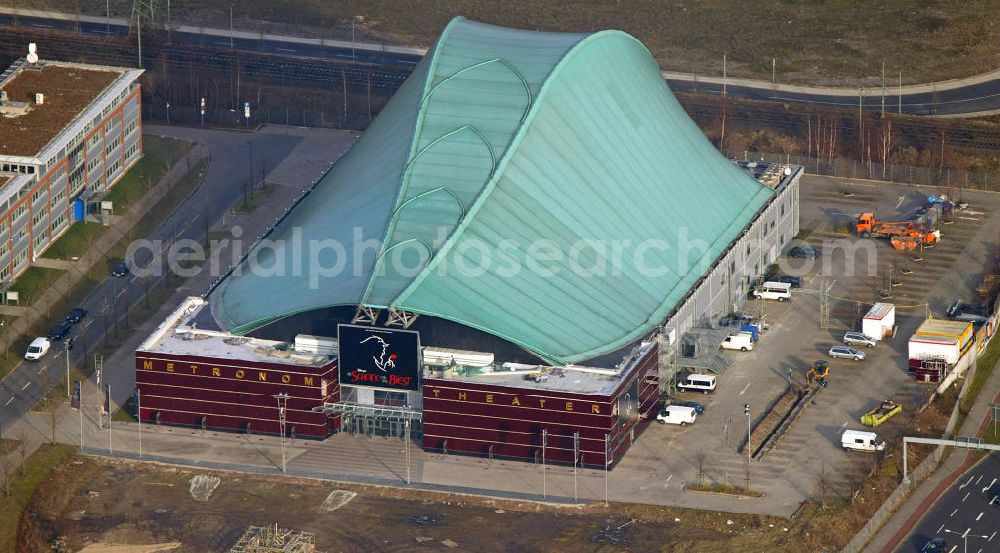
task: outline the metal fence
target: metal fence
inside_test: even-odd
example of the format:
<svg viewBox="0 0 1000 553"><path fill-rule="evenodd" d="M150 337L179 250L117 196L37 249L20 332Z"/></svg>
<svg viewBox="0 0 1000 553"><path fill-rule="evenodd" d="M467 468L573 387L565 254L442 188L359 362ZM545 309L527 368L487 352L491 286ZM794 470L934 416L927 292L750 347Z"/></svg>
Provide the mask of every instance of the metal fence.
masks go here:
<svg viewBox="0 0 1000 553"><path fill-rule="evenodd" d="M797 155L747 151L734 152L726 151L727 157L752 161L792 164L803 166L807 173L852 179L875 180L922 185L989 191L1000 191L1000 173L967 169L956 169L892 163L865 162L846 158L822 158Z"/></svg>

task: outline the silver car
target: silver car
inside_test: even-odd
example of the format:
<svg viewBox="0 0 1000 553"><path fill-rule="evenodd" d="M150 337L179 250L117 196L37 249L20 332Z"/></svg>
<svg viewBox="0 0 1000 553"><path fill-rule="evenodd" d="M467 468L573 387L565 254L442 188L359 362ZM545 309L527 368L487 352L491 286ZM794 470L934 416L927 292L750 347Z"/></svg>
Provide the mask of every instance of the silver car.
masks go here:
<svg viewBox="0 0 1000 553"><path fill-rule="evenodd" d="M876 346L876 341L864 334L859 332L846 332L843 338L843 342L848 345L862 345L870 348Z"/></svg>
<svg viewBox="0 0 1000 553"><path fill-rule="evenodd" d="M866 354L859 350L846 346L834 346L829 349L828 356L836 358L847 358L859 361L866 359Z"/></svg>

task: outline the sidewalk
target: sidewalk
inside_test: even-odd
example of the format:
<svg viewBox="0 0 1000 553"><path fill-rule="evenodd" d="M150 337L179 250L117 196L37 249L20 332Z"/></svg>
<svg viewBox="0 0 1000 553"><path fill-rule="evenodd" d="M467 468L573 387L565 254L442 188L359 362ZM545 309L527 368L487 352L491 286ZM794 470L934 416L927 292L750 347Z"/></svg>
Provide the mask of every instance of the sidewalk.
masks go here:
<svg viewBox="0 0 1000 553"><path fill-rule="evenodd" d="M909 497L879 530L863 551L867 553L892 553L951 484L955 481L975 463L976 452L959 450L953 448L945 461L927 478L916 486ZM989 404L1000 402L1000 367L995 367L971 411L955 434L959 436L982 436L990 422Z"/></svg>

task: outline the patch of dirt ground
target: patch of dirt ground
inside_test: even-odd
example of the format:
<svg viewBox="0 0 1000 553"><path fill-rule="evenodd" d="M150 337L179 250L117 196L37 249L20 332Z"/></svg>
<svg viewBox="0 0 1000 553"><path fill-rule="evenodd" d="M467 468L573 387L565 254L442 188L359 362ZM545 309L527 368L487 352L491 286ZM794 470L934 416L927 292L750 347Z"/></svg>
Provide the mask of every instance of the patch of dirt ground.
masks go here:
<svg viewBox="0 0 1000 553"><path fill-rule="evenodd" d="M21 522L20 552L52 551L52 546L59 543L64 551L107 551L109 545L150 552L198 553L227 551L247 526L272 524L315 533L319 551L369 552L426 551L447 549L489 551L589 552L594 551L820 551L823 537L811 535L803 522L756 516L635 505L597 504L576 508L388 488L346 485L330 482L189 470L150 464L77 457L55 469L39 489ZM223 480L207 502L194 501L189 492L189 482L195 474L214 474ZM356 492L357 496L333 512L322 506L335 489Z"/></svg>

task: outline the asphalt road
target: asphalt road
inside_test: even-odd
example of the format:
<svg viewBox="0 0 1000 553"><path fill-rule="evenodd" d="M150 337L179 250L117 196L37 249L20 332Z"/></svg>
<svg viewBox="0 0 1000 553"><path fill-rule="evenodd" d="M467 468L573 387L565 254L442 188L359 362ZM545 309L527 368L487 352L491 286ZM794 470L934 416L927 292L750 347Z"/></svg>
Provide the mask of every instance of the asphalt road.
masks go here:
<svg viewBox="0 0 1000 553"><path fill-rule="evenodd" d="M421 60L421 55L400 52L375 44L328 41L333 44L322 44L278 39L274 37L230 37L222 30L200 29L200 32L172 32L171 37L176 44L212 49L225 49L294 58L307 58L338 62L349 62L394 67L397 72L405 75ZM981 83L936 91L897 95L891 82L887 83L884 99L880 90L867 89L860 103L867 110L885 110L913 115L956 115L1000 109L1000 78ZM860 105L858 95L835 95L775 90L771 83L759 82L757 86L728 85L726 93L735 97L759 100L856 108ZM128 36L130 27L123 20L114 18L105 23L63 19L19 16L17 23L22 27L76 32L88 36ZM674 91L722 93L722 84L697 81L666 79ZM3 12L0 16L0 25L15 25L14 16ZM384 75L380 78L396 81L398 76Z"/></svg>
<svg viewBox="0 0 1000 553"><path fill-rule="evenodd" d="M250 142L252 140L256 180L261 179L260 162L264 162L266 168L272 168L292 151L301 138L283 135L180 129L183 133L198 135L198 139L206 144L211 158L203 183L168 219L147 238L167 244L180 239L202 240L207 226L219 219L243 194L245 184L249 179ZM159 260L163 269L150 276L138 277L136 267L147 267L154 255L147 249L139 249L133 259L127 260L133 274L122 277L109 277L92 291L80 306L89 311L88 315L66 338L75 337L74 347L69 351L71 364L79 364L90 349L109 332L116 333L116 321L125 321L127 316L126 305L133 306L143 301L147 290L161 281L166 273L166 256ZM0 428L8 427L30 409L43 395L43 384L66 386L66 360L63 342L54 342L49 354L37 362L22 361L0 384ZM50 325L60 321L65 313L52 313ZM19 351L8 351L7 355L24 355Z"/></svg>
<svg viewBox="0 0 1000 553"><path fill-rule="evenodd" d="M1000 552L1000 453L994 452L967 471L934 505L917 526L912 534L896 549L897 553L919 552L930 539L943 538L946 543L943 552L963 552L965 544L961 534L968 532L968 553ZM951 454L965 455L960 450Z"/></svg>

